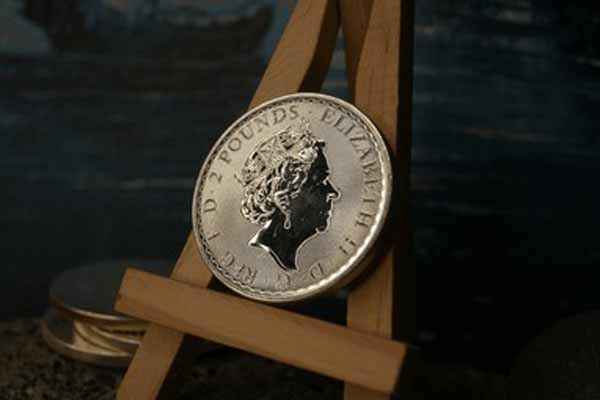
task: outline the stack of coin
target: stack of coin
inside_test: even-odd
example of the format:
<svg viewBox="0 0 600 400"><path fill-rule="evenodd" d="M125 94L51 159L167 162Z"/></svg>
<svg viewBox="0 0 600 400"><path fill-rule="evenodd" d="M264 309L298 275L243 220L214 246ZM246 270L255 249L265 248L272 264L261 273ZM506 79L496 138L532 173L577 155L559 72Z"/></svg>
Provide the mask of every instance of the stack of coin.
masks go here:
<svg viewBox="0 0 600 400"><path fill-rule="evenodd" d="M141 259L121 259L86 265L63 272L51 284L49 294L50 307L41 322L42 335L49 346L55 351L71 358L99 365L124 367L128 365L140 342L147 326L145 322L114 312L113 306L126 267L133 266L161 276L168 276L174 264L163 260Z"/></svg>

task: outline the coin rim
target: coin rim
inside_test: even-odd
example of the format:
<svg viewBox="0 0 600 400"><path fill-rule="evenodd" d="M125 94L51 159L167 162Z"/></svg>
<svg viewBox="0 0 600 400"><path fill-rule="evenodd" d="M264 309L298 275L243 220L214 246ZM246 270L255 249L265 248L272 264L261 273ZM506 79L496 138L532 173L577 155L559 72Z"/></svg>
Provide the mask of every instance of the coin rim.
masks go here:
<svg viewBox="0 0 600 400"><path fill-rule="evenodd" d="M94 330L92 325L79 321L73 321L73 327L76 333L82 338L93 345L104 348L111 351L128 353L133 354L138 347L139 343L127 345L121 342L113 341L97 333L97 330Z"/></svg>
<svg viewBox="0 0 600 400"><path fill-rule="evenodd" d="M65 317L82 321L95 325L100 325L105 326L109 329L117 331L124 330L131 331L144 332L148 323L138 319L118 312L108 313L84 308L68 303L63 296L57 295L57 293L62 294L65 292L56 289L56 286L59 281L65 281L67 274L75 274L80 275L84 272L95 270L95 274L100 269L110 269L112 274L116 270L125 272L127 268L133 265L146 265L152 263L153 267L151 270L162 264L167 268L171 269L172 262L167 259L147 257L122 257L105 259L95 262L83 264L76 267L64 270L53 279L48 290L49 294L49 303L57 310L61 312Z"/></svg>
<svg viewBox="0 0 600 400"><path fill-rule="evenodd" d="M96 365L124 368L128 366L133 356L131 353L119 352L114 352L90 343L76 332L72 322L54 311L50 308L45 314L40 323L41 334L44 340L49 347L56 352L68 358ZM63 341L53 330L51 322L56 319L62 319L68 323L73 334L76 335L90 345L87 352L73 344Z"/></svg>
<svg viewBox="0 0 600 400"><path fill-rule="evenodd" d="M192 216L193 232L196 246L206 265L219 281L235 292L247 298L272 303L288 303L310 298L349 283L349 277L356 277L365 268L378 238L384 226L390 207L392 195L393 175L391 157L385 139L372 120L354 105L344 100L325 94L309 92L299 92L278 97L265 102L253 108L234 121L220 136L211 149L204 161L195 184L192 202ZM201 188L205 181L209 166L213 164L218 151L224 146L231 133L254 114L274 104L284 102L298 98L304 99L308 97L317 99L345 107L358 116L370 130L375 143L381 148L378 152L381 166L382 184L382 196L371 232L367 235L357 251L342 265L325 279L299 289L276 292L253 288L242 282L236 282L240 287L230 282L219 268L218 261L209 255L210 250L205 243L202 226L198 223L203 219L199 216L198 201L201 192Z"/></svg>
<svg viewBox="0 0 600 400"><path fill-rule="evenodd" d="M94 312L72 307L66 304L50 294L49 299L50 305L58 312L67 318L68 318L96 325L100 325L112 330L117 331L121 330L130 331L144 332L148 324L147 322L123 315L111 315Z"/></svg>

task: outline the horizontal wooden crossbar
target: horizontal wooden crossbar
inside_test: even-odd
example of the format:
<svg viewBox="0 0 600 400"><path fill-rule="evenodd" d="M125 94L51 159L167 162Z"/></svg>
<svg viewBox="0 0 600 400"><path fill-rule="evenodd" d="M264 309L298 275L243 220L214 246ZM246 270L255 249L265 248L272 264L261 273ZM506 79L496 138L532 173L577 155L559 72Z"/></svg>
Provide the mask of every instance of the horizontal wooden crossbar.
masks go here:
<svg viewBox="0 0 600 400"><path fill-rule="evenodd" d="M179 331L233 347L381 392L390 394L395 391L407 350L407 344L351 330L346 327L308 317L270 306L243 299L239 297L193 286L130 268L124 276L115 307L120 312L175 329Z"/></svg>

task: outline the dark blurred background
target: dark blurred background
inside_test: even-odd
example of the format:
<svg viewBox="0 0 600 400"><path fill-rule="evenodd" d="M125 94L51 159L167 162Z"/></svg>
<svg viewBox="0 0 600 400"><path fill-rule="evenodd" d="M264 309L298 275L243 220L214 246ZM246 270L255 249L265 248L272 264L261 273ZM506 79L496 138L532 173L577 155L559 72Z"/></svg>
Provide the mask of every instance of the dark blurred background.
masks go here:
<svg viewBox="0 0 600 400"><path fill-rule="evenodd" d="M600 5L597 1L521 0L416 0L412 198L417 276L418 344L436 360L463 363L491 371L505 372L522 346L541 329L560 318L600 306L600 186ZM195 176L213 141L246 107L294 1L112 0L1 0L0 7L0 251L3 272L0 281L0 320L41 314L46 305L48 283L59 272L85 262L125 256L176 257L190 228L190 203ZM323 90L339 96L347 96L341 46Z"/></svg>

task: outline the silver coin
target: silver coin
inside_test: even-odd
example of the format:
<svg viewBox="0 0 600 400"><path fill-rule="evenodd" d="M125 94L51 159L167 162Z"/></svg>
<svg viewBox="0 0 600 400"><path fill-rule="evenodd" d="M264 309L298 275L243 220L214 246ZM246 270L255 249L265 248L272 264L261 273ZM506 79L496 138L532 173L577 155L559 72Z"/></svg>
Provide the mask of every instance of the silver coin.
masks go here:
<svg viewBox="0 0 600 400"><path fill-rule="evenodd" d="M166 277L171 272L173 263L166 260L138 258L107 260L82 266L64 271L53 280L49 289L49 301L59 311L69 318L74 319L96 325L108 326L115 330L129 330L144 331L148 323L115 312L113 308L122 279L127 267L131 266Z"/></svg>
<svg viewBox="0 0 600 400"><path fill-rule="evenodd" d="M122 351L112 347L100 346L87 340L87 338L79 333L75 326L76 322L65 317L51 308L44 316L40 323L42 336L51 349L67 357L89 363L106 366L125 367L130 363L133 355L131 352Z"/></svg>
<svg viewBox="0 0 600 400"><path fill-rule="evenodd" d="M352 104L330 96L311 93L299 93L278 98L256 107L234 122L222 135L209 154L200 172L195 188L192 210L193 228L197 246L212 273L229 288L246 297L269 302L288 302L307 298L344 284L364 266L387 215L391 196L392 176L390 157L382 137L372 122Z"/></svg>
<svg viewBox="0 0 600 400"><path fill-rule="evenodd" d="M115 348L124 351L135 353L143 337L143 332L131 333L117 333L109 331L97 326L86 324L76 323L75 327L82 337L83 335L87 340L100 346Z"/></svg>

